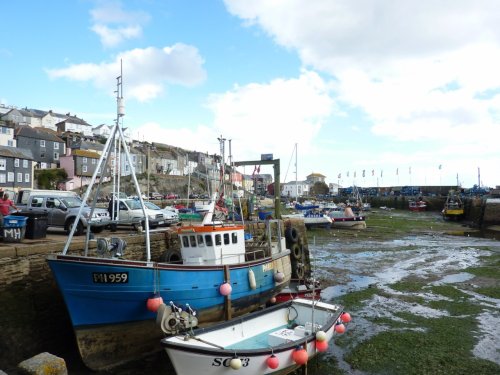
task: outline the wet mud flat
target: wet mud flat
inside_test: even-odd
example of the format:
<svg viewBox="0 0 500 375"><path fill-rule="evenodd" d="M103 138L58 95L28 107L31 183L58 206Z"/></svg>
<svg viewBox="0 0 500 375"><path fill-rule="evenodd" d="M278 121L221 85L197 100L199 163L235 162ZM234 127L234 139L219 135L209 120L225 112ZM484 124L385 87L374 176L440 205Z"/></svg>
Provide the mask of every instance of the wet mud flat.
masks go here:
<svg viewBox="0 0 500 375"><path fill-rule="evenodd" d="M366 230L354 231L345 229L308 231L308 238L314 261L313 267L325 288L322 293L323 300L340 303L354 316L345 334L336 337L327 354L321 356L317 364L311 363L309 374L500 374L500 240L500 233L491 233L489 238L481 237L481 233L454 222L446 222L436 213L374 210L368 214Z"/></svg>

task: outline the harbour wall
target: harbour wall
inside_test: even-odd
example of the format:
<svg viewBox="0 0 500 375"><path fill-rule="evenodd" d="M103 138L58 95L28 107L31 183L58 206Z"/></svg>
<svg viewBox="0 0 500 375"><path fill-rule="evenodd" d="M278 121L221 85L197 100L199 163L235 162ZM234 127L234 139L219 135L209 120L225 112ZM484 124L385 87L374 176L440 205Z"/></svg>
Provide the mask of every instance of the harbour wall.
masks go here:
<svg viewBox="0 0 500 375"><path fill-rule="evenodd" d="M500 224L500 198L463 198L464 210L464 222L476 228L484 228L492 225L496 225ZM384 207L409 210L409 200L415 200L415 197L395 196L389 196L387 197L368 197L367 201L371 204L372 208ZM441 212L446 201L446 197L424 197L423 199L427 204L427 211Z"/></svg>

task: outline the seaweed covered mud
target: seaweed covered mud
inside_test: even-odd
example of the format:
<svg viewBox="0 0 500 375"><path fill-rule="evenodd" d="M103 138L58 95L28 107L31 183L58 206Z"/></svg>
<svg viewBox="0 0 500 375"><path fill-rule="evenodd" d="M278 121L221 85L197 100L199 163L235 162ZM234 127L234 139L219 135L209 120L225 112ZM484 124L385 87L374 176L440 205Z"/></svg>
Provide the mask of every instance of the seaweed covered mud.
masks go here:
<svg viewBox="0 0 500 375"><path fill-rule="evenodd" d="M333 300L345 306L353 318L345 335L335 340L335 346L312 367L310 373L349 374L496 374L500 373L500 254L500 233L492 234L491 238L483 238L480 234L457 223L444 222L438 214L375 210L367 218L367 229L360 231L311 231L309 242L317 274L325 287L321 295L325 301Z"/></svg>

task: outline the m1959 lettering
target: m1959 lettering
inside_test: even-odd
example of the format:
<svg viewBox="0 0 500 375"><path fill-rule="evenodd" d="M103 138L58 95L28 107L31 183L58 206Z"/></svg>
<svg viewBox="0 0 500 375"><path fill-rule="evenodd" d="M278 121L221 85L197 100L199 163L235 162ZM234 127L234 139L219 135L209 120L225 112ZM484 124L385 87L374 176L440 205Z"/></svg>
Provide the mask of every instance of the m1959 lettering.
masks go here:
<svg viewBox="0 0 500 375"><path fill-rule="evenodd" d="M95 272L92 274L93 278L93 282L96 283L109 283L113 284L120 283L128 283L128 272L114 273L107 273Z"/></svg>

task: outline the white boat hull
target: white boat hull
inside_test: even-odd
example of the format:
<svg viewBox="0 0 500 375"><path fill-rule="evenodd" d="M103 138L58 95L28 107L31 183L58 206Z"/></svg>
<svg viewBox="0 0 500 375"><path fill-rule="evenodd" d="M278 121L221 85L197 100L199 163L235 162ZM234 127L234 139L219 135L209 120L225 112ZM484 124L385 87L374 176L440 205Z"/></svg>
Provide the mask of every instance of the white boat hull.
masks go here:
<svg viewBox="0 0 500 375"><path fill-rule="evenodd" d="M236 357L241 361L241 366L236 373L244 375L288 373L300 366L293 360L293 354L297 347L303 348L307 351L309 360L317 354L316 345L316 331L321 330L326 333L326 340L330 341L334 335L335 324L339 319L342 307L314 301L297 299L241 318L232 320L203 330L195 330L194 335L186 336L176 336L163 339L162 343L175 368L177 375L190 375L194 374L215 375L231 371L231 360ZM268 367L267 360L273 353L279 361L279 366L275 369ZM293 329L286 328L287 323L298 310L297 318L292 320L305 325L300 325ZM315 331L311 331L313 326L311 322L314 322ZM313 314L312 303L316 303ZM267 314L266 310L272 311Z"/></svg>

